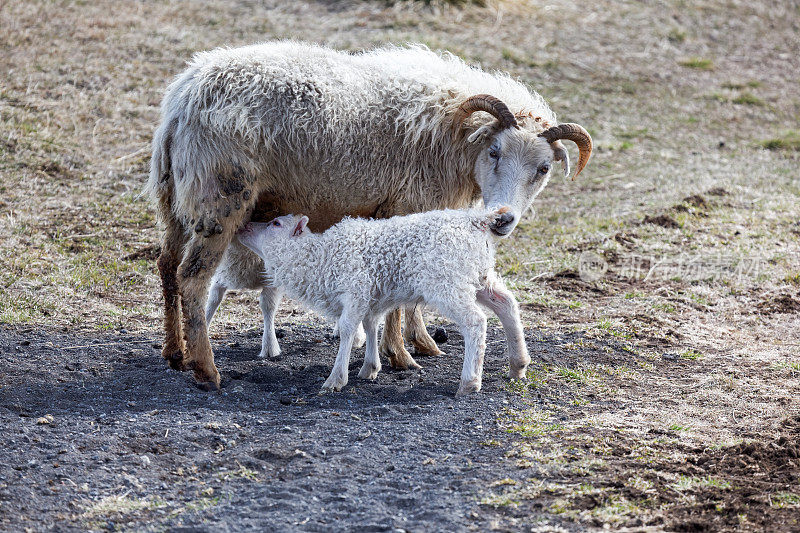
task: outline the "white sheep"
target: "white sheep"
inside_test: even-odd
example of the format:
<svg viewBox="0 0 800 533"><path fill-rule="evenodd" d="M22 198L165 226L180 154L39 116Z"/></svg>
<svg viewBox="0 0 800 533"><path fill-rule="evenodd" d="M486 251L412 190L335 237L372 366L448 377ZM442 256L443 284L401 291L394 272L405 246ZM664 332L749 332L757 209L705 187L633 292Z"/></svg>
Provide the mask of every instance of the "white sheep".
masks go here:
<svg viewBox="0 0 800 533"><path fill-rule="evenodd" d="M576 124L560 124L541 96L503 73L486 73L449 54L437 54L421 46L385 48L354 54L294 41L279 41L237 48L223 48L195 55L187 69L168 87L162 105L162 121L155 133L148 189L166 229L158 265L165 299L163 356L174 369L192 369L202 388L218 388L221 379L214 362L203 311L212 278L236 231L257 213L268 213L267 221L280 214L302 212L311 216L312 229L322 231L346 216L381 218L435 209L467 207L482 199L486 207L508 206L510 210L498 225L498 231L509 234L549 179L556 160L569 172L568 156L560 139L575 141L579 149L578 173L586 166L593 146L588 132ZM380 349L397 368L417 365L403 346L398 313L389 314ZM438 353L418 313L414 313L410 338L419 350ZM276 298L264 298L267 308Z"/></svg>
<svg viewBox="0 0 800 533"><path fill-rule="evenodd" d="M274 320L282 295L279 289L265 284L263 276L263 261L237 240L233 240L227 250L219 266L212 279L205 311L206 323L210 324L227 291L244 289L253 290L260 290L259 303L263 319L263 326L261 350L257 357L276 360L281 352L279 343L275 331ZM363 325L359 324L355 337L354 346L359 347L363 346L366 339ZM334 334L339 334L335 328Z"/></svg>
<svg viewBox="0 0 800 533"><path fill-rule="evenodd" d="M367 337L364 363L359 373L360 378L375 379L381 367L377 343L378 323L387 312L399 306L428 303L460 327L465 341L465 356L458 395L480 390L486 337L486 317L479 304L492 310L499 318L506 333L511 378L523 378L530 359L524 337L517 302L495 271L495 240L504 236L496 231L498 223L509 209L504 207L496 210L443 210L377 220L347 218L321 234L314 234L305 228L309 217L294 215L281 216L268 223L250 223L238 232L239 241L263 258L265 282L270 286L279 287L290 296L324 315L338 320L340 346L333 369L322 389L340 391L347 383L349 359L357 326L363 321Z"/></svg>

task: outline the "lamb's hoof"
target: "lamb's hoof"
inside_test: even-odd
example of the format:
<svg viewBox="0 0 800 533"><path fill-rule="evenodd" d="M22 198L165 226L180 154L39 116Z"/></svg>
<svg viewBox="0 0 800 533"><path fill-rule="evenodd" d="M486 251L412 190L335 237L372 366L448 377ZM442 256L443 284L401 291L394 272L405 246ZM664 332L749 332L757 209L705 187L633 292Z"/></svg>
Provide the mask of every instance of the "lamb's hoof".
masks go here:
<svg viewBox="0 0 800 533"><path fill-rule="evenodd" d="M329 392L337 392L341 391L343 387L347 384L347 381L338 379L331 376L324 383L320 392L322 394Z"/></svg>
<svg viewBox="0 0 800 533"><path fill-rule="evenodd" d="M509 371L509 379L515 379L522 380L526 379L526 371L527 367L523 367L518 369L511 368Z"/></svg>
<svg viewBox="0 0 800 533"><path fill-rule="evenodd" d="M260 359L265 359L271 361L280 361L280 351L274 352L266 351L262 350L257 357Z"/></svg>
<svg viewBox="0 0 800 533"><path fill-rule="evenodd" d="M359 379L375 380L380 370L380 367L364 366L366 367L362 367L358 375Z"/></svg>
<svg viewBox="0 0 800 533"><path fill-rule="evenodd" d="M475 380L465 383L462 382L456 394L456 398L477 392L481 389L481 380Z"/></svg>

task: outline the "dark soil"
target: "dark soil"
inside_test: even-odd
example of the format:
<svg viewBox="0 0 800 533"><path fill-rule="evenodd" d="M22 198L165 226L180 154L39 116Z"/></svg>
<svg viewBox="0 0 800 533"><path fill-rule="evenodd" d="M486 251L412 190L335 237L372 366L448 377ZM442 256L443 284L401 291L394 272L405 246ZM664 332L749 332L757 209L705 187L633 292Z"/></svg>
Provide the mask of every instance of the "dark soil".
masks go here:
<svg viewBox="0 0 800 533"><path fill-rule="evenodd" d="M499 330L490 331L482 393L455 400L462 359L462 337L448 329L447 355L420 359L423 371L397 372L385 366L374 384L357 379L364 349L354 351L349 384L340 394L317 394L334 361L336 341L322 328L295 326L284 330L280 362L256 361L261 332L238 333L214 342L224 387L220 393L203 393L195 387L190 374L167 370L154 338L126 335L123 331L89 336L42 330L0 330L0 422L5 442L0 454L0 529L139 529L146 525L200 531L253 529L283 531L387 531L401 529L420 531L487 529L495 513L479 511L478 498L487 484L517 469L503 458L503 448L481 444L504 436L497 428L497 415L520 398L506 392L507 366ZM537 343L537 351L559 350L556 343Z"/></svg>

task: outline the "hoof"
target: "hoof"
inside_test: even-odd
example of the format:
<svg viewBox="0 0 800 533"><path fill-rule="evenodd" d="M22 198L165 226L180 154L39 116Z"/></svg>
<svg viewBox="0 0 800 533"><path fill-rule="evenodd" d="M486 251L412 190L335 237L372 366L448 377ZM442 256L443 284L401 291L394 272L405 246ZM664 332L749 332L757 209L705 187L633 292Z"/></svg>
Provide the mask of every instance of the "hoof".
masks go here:
<svg viewBox="0 0 800 533"><path fill-rule="evenodd" d="M185 365L182 351L178 349L179 350L174 350L166 351L162 352L162 356L168 363L169 367L175 370L179 371L183 371L187 370Z"/></svg>
<svg viewBox="0 0 800 533"><path fill-rule="evenodd" d="M469 382L461 384L456 394L456 397L459 397L467 395L478 392L481 388L481 382L478 380L474 380Z"/></svg>
<svg viewBox="0 0 800 533"><path fill-rule="evenodd" d="M432 356L442 355L444 353L438 347L435 341L426 333L424 337L414 337L407 339L414 348L415 350L415 355Z"/></svg>
<svg viewBox="0 0 800 533"><path fill-rule="evenodd" d="M198 387L202 390L209 391L220 390L221 377L215 368L213 372L203 372L201 369L195 368L194 373L194 377Z"/></svg>
<svg viewBox="0 0 800 533"><path fill-rule="evenodd" d="M337 376L332 375L327 378L322 387L322 392L339 392L347 383L347 378L346 374L342 379Z"/></svg>
<svg viewBox="0 0 800 533"><path fill-rule="evenodd" d="M511 368L509 371L509 379L515 379L522 380L526 379L526 367L521 367L523 368L515 369Z"/></svg>
<svg viewBox="0 0 800 533"><path fill-rule="evenodd" d="M389 363L392 368L396 370L420 369L422 368L406 351L406 356L389 356Z"/></svg>
<svg viewBox="0 0 800 533"><path fill-rule="evenodd" d="M205 392L212 392L219 391L220 389L219 385L212 381L208 381L204 382L198 382L195 384L198 389Z"/></svg>
<svg viewBox="0 0 800 533"><path fill-rule="evenodd" d="M358 375L359 379L375 380L381 368L376 368L369 366L371 367L362 367Z"/></svg>

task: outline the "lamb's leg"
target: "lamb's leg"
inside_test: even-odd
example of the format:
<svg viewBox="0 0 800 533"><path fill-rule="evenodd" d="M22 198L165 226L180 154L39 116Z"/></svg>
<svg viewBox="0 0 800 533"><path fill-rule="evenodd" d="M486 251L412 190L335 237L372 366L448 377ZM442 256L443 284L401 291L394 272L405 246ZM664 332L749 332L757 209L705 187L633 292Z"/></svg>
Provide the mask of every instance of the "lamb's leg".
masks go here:
<svg viewBox="0 0 800 533"><path fill-rule="evenodd" d="M444 354L438 347L436 343L427 332L422 315L422 305L415 305L417 306L405 308L405 330L403 335L404 339L413 345L417 353L431 356Z"/></svg>
<svg viewBox="0 0 800 533"><path fill-rule="evenodd" d="M205 311L206 322L209 326L213 318L227 291L227 288L223 285L217 282L212 282L212 285L209 291L208 300L206 304Z"/></svg>
<svg viewBox="0 0 800 533"><path fill-rule="evenodd" d="M386 315L384 329L380 344L380 354L388 358L391 366L396 369L422 368L414 360L410 354L405 348L401 332L401 312L399 308Z"/></svg>
<svg viewBox="0 0 800 533"><path fill-rule="evenodd" d="M359 324L354 337L354 347L357 348L364 346L366 339L366 335L363 324ZM339 337L338 325L338 321L334 326L332 333L335 337Z"/></svg>
<svg viewBox="0 0 800 533"><path fill-rule="evenodd" d="M157 262L162 284L164 300L164 322L165 340L162 349L162 357L168 361L171 368L178 370L184 370L183 357L185 346L181 324L181 314L180 307L181 303L177 272L185 242L184 229L172 212L170 199L167 195L162 201L160 206L162 218L165 222L166 228L162 244L162 250Z"/></svg>
<svg viewBox="0 0 800 533"><path fill-rule="evenodd" d="M262 289L259 299L260 308L262 312L264 328L262 338L262 347L258 358L276 359L280 354L280 347L275 333L274 322L275 316L281 301L281 291L274 288L266 287Z"/></svg>
<svg viewBox="0 0 800 533"><path fill-rule="evenodd" d="M444 315L459 325L465 341L465 355L460 384L456 396L459 396L479 391L481 387L484 356L486 343L486 317L475 301L465 301L461 302L446 302L437 306Z"/></svg>
<svg viewBox="0 0 800 533"><path fill-rule="evenodd" d="M363 321L366 331L366 345L364 362L359 374L359 378L374 380L381 369L380 359L378 353L378 343L377 339L378 331L378 322L377 317L369 315Z"/></svg>
<svg viewBox="0 0 800 533"><path fill-rule="evenodd" d="M531 360L524 337L524 332L520 318L519 307L512 293L500 282L496 282L491 289L487 288L477 292L478 302L492 310L497 315L503 326L507 340L507 345L506 349L509 357L510 366L509 377L513 379L519 379L524 378L527 367Z"/></svg>
<svg viewBox="0 0 800 533"><path fill-rule="evenodd" d="M322 390L340 391L348 382L348 378L349 360L356 330L362 317L351 311L345 310L339 319L338 324L340 340L340 345L334 366L331 373L323 385Z"/></svg>

